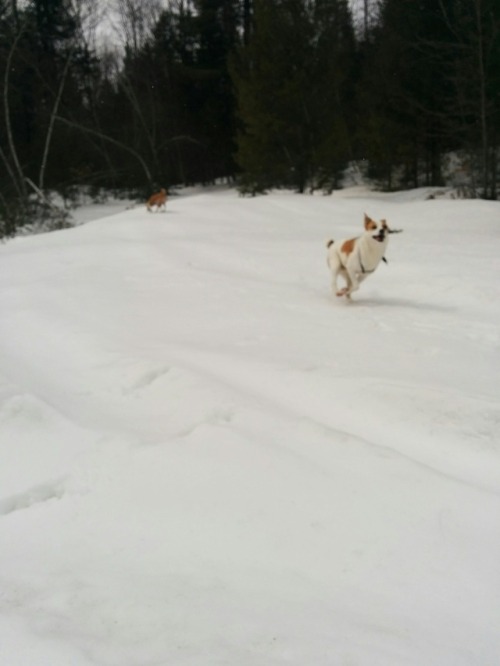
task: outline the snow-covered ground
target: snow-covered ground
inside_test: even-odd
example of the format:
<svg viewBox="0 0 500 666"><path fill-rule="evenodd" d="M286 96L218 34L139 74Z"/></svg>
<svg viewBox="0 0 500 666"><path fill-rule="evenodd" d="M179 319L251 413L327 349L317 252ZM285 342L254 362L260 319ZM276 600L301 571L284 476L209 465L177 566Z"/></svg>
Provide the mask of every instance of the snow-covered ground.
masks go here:
<svg viewBox="0 0 500 666"><path fill-rule="evenodd" d="M387 195L348 191L328 197L277 193L250 199L224 189L172 196L165 214L148 214L143 205L63 231L16 239L0 246L0 665L11 666L494 666L500 663L500 204L477 201L425 200L428 192ZM358 234L365 212L405 231L391 238L387 258L349 303L331 296L324 240Z"/></svg>

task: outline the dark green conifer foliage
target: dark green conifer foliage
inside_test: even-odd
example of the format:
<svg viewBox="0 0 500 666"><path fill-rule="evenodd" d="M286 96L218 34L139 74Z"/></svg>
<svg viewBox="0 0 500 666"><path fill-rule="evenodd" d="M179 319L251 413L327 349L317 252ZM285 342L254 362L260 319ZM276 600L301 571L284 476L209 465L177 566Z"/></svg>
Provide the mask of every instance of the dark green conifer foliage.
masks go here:
<svg viewBox="0 0 500 666"><path fill-rule="evenodd" d="M155 0L135 1L134 7L143 11L140 38L124 44L125 57L113 56L112 49L98 55L86 43L75 0L0 0L0 237L26 222L31 181L46 190L86 184L109 187L125 187L145 193L153 186L213 182L216 178L240 176L242 188L252 192L282 186L301 191L318 187L327 191L338 186L345 165L352 160L365 160L380 183L387 188L441 184L448 153L458 154L470 195L498 198L500 146L500 2L496 0L369 0L362 5L379 13L354 29L348 0L174 0L160 14L154 13Z"/></svg>
<svg viewBox="0 0 500 666"><path fill-rule="evenodd" d="M441 185L443 156L450 150L469 155L464 160L471 180L479 178L478 188L483 196L496 196L494 171L498 160L499 94L500 4L495 0L382 0L379 19L361 49L363 77L358 90L359 105L363 112L359 128L359 145L363 145L373 173L381 178L387 187L430 185Z"/></svg>
<svg viewBox="0 0 500 666"><path fill-rule="evenodd" d="M349 94L349 79L353 63L354 39L351 18L344 0L322 0L307 3L300 0L257 0L254 4L254 18L249 44L241 49L233 64L233 75L237 91L242 128L239 136L237 160L242 170L242 189L257 192L275 186L290 186L301 192L307 187L331 187L351 153L349 115L352 99Z"/></svg>
<svg viewBox="0 0 500 666"><path fill-rule="evenodd" d="M154 142L148 141L155 153L153 166L155 181L171 184L176 183L211 182L220 177L226 177L234 174L234 98L227 68L228 54L238 37L239 23L238 3L233 0L199 0L192 3L182 4L165 10L154 29L151 40L136 53L132 53L126 58L121 79L135 91L140 102L144 122L138 123L137 112L130 108L128 121L140 135L149 134L159 137ZM144 146L144 140L138 137L135 144Z"/></svg>

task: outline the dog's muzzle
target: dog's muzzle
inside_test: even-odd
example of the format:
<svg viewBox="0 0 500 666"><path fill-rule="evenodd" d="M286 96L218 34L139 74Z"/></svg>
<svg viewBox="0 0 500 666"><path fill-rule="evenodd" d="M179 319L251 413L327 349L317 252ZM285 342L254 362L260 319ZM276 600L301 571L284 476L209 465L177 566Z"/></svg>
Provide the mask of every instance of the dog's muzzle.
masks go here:
<svg viewBox="0 0 500 666"><path fill-rule="evenodd" d="M375 240L379 242L383 242L385 239L385 237L386 233L384 229L381 229L378 234L372 237Z"/></svg>

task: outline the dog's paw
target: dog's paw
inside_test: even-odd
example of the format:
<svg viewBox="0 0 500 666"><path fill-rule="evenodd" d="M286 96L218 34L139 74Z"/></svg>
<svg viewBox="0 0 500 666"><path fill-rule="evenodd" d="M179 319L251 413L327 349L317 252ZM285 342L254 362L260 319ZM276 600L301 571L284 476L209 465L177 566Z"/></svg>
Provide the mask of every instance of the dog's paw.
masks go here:
<svg viewBox="0 0 500 666"><path fill-rule="evenodd" d="M339 297L341 297L348 294L348 289L349 288L345 287L337 291L336 295Z"/></svg>

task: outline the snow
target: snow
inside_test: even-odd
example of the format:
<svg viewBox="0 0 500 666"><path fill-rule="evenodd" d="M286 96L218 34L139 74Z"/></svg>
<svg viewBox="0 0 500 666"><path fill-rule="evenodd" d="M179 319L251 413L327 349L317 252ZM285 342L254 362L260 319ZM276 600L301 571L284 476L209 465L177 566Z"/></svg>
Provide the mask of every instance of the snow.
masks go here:
<svg viewBox="0 0 500 666"><path fill-rule="evenodd" d="M500 363L500 204L428 198L428 190L376 195L359 187L327 197L280 192L244 199L231 189L188 190L169 200L166 214L149 214L142 205L62 231L16 239L0 246L0 664L11 666L285 666L489 666L500 662L500 404L498 395ZM365 212L405 232L391 237L387 259L348 302L331 296L325 240L358 234Z"/></svg>

